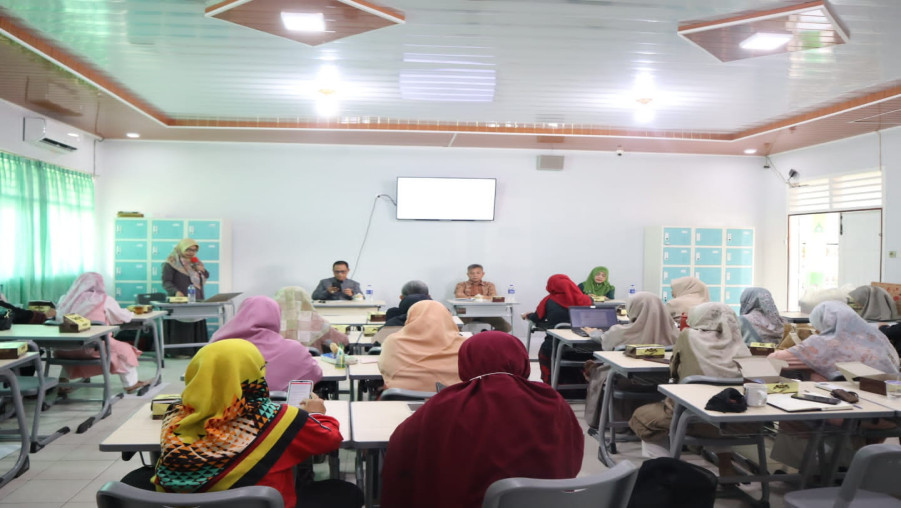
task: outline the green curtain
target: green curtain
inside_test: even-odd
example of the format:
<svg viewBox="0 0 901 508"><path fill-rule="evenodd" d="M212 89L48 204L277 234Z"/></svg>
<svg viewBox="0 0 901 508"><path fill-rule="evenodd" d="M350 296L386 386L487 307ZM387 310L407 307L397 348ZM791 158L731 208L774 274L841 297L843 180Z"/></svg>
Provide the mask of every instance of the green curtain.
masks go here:
<svg viewBox="0 0 901 508"><path fill-rule="evenodd" d="M30 300L45 299L58 300L76 278L94 264L94 185L91 175L66 169L39 161L6 153L0 151L0 283L8 300L14 303L24 303Z"/></svg>

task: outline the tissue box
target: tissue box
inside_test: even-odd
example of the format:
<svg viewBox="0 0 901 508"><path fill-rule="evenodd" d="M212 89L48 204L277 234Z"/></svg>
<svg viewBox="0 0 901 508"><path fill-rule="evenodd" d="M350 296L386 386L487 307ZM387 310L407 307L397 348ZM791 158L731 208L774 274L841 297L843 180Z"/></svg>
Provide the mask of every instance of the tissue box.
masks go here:
<svg viewBox="0 0 901 508"><path fill-rule="evenodd" d="M768 376L766 377L757 377L751 378L745 377L743 381L750 383L757 383L766 385L767 391L768 394L791 393L799 393L800 384L798 380L787 378L780 376Z"/></svg>
<svg viewBox="0 0 901 508"><path fill-rule="evenodd" d="M168 303L188 303L188 297L184 296L178 297L180 296L172 296L168 297Z"/></svg>
<svg viewBox="0 0 901 508"><path fill-rule="evenodd" d="M800 388L800 381L784 377L780 375L781 370L788 365L787 362L779 360L752 356L753 357L740 358L735 360L738 364L745 382L762 384L766 385L768 394L779 393L798 393Z"/></svg>
<svg viewBox="0 0 901 508"><path fill-rule="evenodd" d="M18 358L27 352L27 342L12 341L10 342L0 342L0 359L14 359Z"/></svg>
<svg viewBox="0 0 901 508"><path fill-rule="evenodd" d="M901 380L901 374L878 374L876 375L872 375L861 377L859 379L859 386L860 390L882 395L886 395L886 390L885 381L890 380Z"/></svg>
<svg viewBox="0 0 901 508"><path fill-rule="evenodd" d="M749 344L749 350L753 356L766 356L776 351L776 345L771 343L757 342L753 342Z"/></svg>
<svg viewBox="0 0 901 508"><path fill-rule="evenodd" d="M369 316L369 321L372 322L385 322L386 320L386 314L384 313L370 313Z"/></svg>
<svg viewBox="0 0 901 508"><path fill-rule="evenodd" d="M91 323L88 319L76 314L67 314L63 316L63 321L59 326L59 333L76 333L88 330L91 328Z"/></svg>
<svg viewBox="0 0 901 508"><path fill-rule="evenodd" d="M655 344L634 344L625 346L625 355L634 358L663 358L665 354L665 350L664 346Z"/></svg>
<svg viewBox="0 0 901 508"><path fill-rule="evenodd" d="M163 418L171 405L181 401L181 394L161 394L156 396L152 400L151 405L152 419L157 420Z"/></svg>

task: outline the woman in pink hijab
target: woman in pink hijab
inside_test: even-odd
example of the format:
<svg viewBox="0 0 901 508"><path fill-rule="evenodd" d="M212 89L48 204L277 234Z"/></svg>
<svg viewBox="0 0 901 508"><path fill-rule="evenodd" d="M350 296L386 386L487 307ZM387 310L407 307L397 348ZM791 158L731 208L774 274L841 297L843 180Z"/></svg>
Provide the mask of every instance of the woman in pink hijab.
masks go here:
<svg viewBox="0 0 901 508"><path fill-rule="evenodd" d="M290 380L311 380L315 383L321 380L322 376L321 368L305 346L294 340L284 338L280 333L281 313L279 305L274 299L264 296L256 296L245 299L236 315L221 328L214 333L211 342L220 340L237 338L246 340L256 345L266 361L266 371L265 378L271 391L286 391Z"/></svg>
<svg viewBox="0 0 901 508"><path fill-rule="evenodd" d="M88 272L81 275L61 298L57 307L57 314L61 316L67 314L78 314L92 321L113 325L130 322L133 317L131 312L120 307L117 302L106 294L103 278L99 273ZM119 375L127 393L131 393L149 384L138 379L138 357L142 352L130 344L115 339L110 336L108 340L110 351L110 373ZM66 365L63 370L70 379L88 378L102 374L102 367L98 365ZM56 351L56 357L73 359L86 358L99 358L99 351L92 350Z"/></svg>

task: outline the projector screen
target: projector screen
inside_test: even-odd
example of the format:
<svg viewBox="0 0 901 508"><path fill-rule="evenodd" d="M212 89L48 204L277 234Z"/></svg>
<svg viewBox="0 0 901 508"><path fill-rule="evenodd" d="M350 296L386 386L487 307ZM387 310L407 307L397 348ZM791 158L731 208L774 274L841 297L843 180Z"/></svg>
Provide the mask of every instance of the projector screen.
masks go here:
<svg viewBox="0 0 901 508"><path fill-rule="evenodd" d="M496 178L439 178L397 177L397 220L447 220L470 221L494 221L496 186Z"/></svg>

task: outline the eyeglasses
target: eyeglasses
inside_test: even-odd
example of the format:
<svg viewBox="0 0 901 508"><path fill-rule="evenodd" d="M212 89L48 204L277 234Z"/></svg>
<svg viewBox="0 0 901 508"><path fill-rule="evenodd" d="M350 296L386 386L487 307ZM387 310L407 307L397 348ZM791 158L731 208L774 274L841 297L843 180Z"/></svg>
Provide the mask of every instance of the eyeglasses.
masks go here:
<svg viewBox="0 0 901 508"><path fill-rule="evenodd" d="M333 273L336 274L344 274L348 273L348 270L333 270Z"/></svg>

